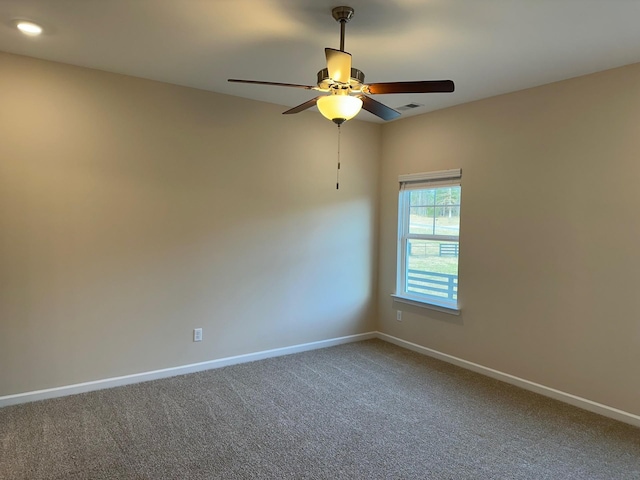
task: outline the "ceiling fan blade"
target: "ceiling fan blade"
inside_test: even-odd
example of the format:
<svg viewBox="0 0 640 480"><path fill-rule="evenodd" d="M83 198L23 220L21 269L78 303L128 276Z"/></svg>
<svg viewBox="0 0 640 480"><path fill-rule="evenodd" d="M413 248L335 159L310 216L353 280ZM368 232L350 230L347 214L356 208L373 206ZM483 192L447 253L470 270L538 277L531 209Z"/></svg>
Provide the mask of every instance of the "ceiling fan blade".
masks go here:
<svg viewBox="0 0 640 480"><path fill-rule="evenodd" d="M316 89L319 87L313 86L304 85L285 83L271 82L261 81L247 80L233 79L228 79L228 82L264 85L278 86L299 88L306 89Z"/></svg>
<svg viewBox="0 0 640 480"><path fill-rule="evenodd" d="M329 48L325 48L325 52L329 76L333 81L341 83L348 84L350 79L352 58L350 54L346 52Z"/></svg>
<svg viewBox="0 0 640 480"><path fill-rule="evenodd" d="M285 114L293 114L301 112L316 105L316 104L321 95L310 100L288 110L282 113Z"/></svg>
<svg viewBox="0 0 640 480"><path fill-rule="evenodd" d="M359 95L358 98L360 98L363 102L362 108L379 117L386 121L394 119L400 116L401 113L371 98L364 95Z"/></svg>
<svg viewBox="0 0 640 480"><path fill-rule="evenodd" d="M364 93L373 94L415 93L437 93L435 92L448 93L453 92L455 88L453 80L436 80L434 81L422 81L400 82L376 83L367 85L363 89Z"/></svg>

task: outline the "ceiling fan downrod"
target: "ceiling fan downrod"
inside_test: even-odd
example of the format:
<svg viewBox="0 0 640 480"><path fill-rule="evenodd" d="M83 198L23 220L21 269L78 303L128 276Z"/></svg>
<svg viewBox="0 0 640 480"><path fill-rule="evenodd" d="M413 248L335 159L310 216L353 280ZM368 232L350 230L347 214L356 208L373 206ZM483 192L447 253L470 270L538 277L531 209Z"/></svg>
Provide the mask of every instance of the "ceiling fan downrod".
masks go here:
<svg viewBox="0 0 640 480"><path fill-rule="evenodd" d="M345 24L353 17L354 11L353 7L343 6L332 8L332 15L334 19L340 23L340 51L344 52Z"/></svg>

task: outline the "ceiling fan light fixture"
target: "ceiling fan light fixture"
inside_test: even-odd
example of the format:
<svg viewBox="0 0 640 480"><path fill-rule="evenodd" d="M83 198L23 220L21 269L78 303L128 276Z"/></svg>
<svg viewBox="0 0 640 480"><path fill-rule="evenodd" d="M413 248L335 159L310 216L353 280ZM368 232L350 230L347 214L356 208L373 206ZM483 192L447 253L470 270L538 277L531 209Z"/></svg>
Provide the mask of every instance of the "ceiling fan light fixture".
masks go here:
<svg viewBox="0 0 640 480"><path fill-rule="evenodd" d="M361 110L363 103L361 99L353 96L332 94L319 98L317 102L317 106L321 114L326 118L339 125L356 116Z"/></svg>

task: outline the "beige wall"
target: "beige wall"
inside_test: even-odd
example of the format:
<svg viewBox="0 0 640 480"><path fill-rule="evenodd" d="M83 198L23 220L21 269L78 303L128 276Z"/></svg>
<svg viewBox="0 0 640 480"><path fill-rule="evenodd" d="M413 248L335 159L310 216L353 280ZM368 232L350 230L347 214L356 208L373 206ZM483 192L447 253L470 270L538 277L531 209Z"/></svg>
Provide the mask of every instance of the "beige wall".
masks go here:
<svg viewBox="0 0 640 480"><path fill-rule="evenodd" d="M0 396L146 371L368 331L377 328L386 333L638 415L640 348L640 257L638 253L640 180L640 64L414 117L381 126L352 120L344 126L342 187L334 190L336 128L314 112L282 117L282 107L150 81L0 53ZM393 304L389 295L395 286L397 175L458 167L464 169L460 270L461 317ZM203 327L205 340L194 344L190 338L194 327ZM395 307L405 311L402 323L395 320Z"/></svg>
<svg viewBox="0 0 640 480"><path fill-rule="evenodd" d="M640 64L535 88L399 121L384 126L381 189L379 293L379 329L388 334L635 414L640 414L640 214ZM394 304L389 295L395 289L398 175L459 167L463 169L459 276L462 313L460 317ZM402 322L396 322L395 308L405 309Z"/></svg>
<svg viewBox="0 0 640 480"><path fill-rule="evenodd" d="M377 186L381 126L355 121L343 126L341 190L335 190L337 128L314 112L282 117L283 107L140 79L0 53L0 396L180 365L369 331L375 328ZM204 342L192 343L192 328L204 327Z"/></svg>

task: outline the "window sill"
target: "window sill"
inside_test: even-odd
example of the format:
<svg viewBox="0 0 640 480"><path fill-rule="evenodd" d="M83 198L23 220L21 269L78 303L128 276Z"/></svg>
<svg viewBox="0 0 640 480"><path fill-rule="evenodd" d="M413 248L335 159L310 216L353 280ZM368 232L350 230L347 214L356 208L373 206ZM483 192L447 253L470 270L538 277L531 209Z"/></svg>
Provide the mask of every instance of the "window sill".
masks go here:
<svg viewBox="0 0 640 480"><path fill-rule="evenodd" d="M391 294L391 296L394 300L398 302L407 304L418 307L437 311L453 315L460 315L461 310L456 305L455 307L450 304L440 303L436 301L427 301L423 299L418 299L410 297L398 295L399 294Z"/></svg>

